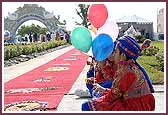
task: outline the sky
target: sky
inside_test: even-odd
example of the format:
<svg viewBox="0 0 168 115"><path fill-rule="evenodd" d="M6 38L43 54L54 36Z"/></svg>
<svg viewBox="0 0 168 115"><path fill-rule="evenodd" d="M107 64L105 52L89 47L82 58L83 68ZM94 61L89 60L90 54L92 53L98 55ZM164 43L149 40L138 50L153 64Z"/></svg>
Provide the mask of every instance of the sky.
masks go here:
<svg viewBox="0 0 168 115"><path fill-rule="evenodd" d="M96 2L98 3L105 4L108 10L108 21L114 21L120 18L125 16L129 16L136 15L140 17L153 22L154 30L155 33L157 30L157 11L162 8L166 9L166 2ZM8 12L10 13L14 13L17 9L17 8L21 6L21 7L25 4L38 4L38 6L41 6L45 8L45 10L52 13L53 12L55 16L59 15L61 16L60 20L66 20L67 24L66 23L67 30L71 30L76 27L74 22L77 20L79 21L80 19L78 15L76 13L75 9L79 3L81 3L83 4L84 2L2 2L2 17L4 17L8 16ZM43 24L37 21L28 21L24 24L30 24L34 23L40 25L40 26L44 26ZM86 5L87 4L93 4L93 2L85 2Z"/></svg>

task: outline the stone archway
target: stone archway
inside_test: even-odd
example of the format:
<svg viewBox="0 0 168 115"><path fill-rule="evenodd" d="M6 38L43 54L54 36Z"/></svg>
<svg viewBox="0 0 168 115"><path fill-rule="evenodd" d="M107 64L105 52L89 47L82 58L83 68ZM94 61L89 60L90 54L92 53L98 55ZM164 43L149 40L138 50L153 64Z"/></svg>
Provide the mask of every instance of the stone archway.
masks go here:
<svg viewBox="0 0 168 115"><path fill-rule="evenodd" d="M8 14L8 17L4 19L4 29L9 31L12 38L14 38L17 30L20 26L20 25L29 20L35 20L39 21L45 25L49 30L50 31L56 31L59 27L59 25L65 25L66 23L66 21L63 22L65 23L61 23L59 20L60 16L56 17L55 18L54 14L49 12L44 9L46 8L44 8L40 6L40 7L36 4L24 4L24 6L23 7L19 7L14 13L10 14Z"/></svg>

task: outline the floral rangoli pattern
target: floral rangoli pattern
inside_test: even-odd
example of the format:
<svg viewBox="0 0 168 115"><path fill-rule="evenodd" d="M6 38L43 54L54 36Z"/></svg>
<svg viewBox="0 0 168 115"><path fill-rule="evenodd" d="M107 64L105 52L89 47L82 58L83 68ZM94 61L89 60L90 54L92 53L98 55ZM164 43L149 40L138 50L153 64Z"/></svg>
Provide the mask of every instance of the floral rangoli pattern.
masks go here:
<svg viewBox="0 0 168 115"><path fill-rule="evenodd" d="M11 94L22 93L26 93L39 92L45 90L54 90L58 88L59 87L45 87L43 88L25 88L15 89L11 89L7 91L4 92L7 94Z"/></svg>
<svg viewBox="0 0 168 115"><path fill-rule="evenodd" d="M61 66L72 65L69 63L64 63L62 64L53 64L57 66Z"/></svg>
<svg viewBox="0 0 168 115"><path fill-rule="evenodd" d="M20 102L9 104L5 106L5 110L3 111L46 111L47 110L46 107L48 104L46 102L34 101L22 101L24 102Z"/></svg>
<svg viewBox="0 0 168 115"><path fill-rule="evenodd" d="M69 68L67 67L50 67L47 69L43 71L53 72L57 72L69 70Z"/></svg>
<svg viewBox="0 0 168 115"><path fill-rule="evenodd" d="M49 82L51 80L49 78L41 77L39 78L38 78L32 81L35 82Z"/></svg>

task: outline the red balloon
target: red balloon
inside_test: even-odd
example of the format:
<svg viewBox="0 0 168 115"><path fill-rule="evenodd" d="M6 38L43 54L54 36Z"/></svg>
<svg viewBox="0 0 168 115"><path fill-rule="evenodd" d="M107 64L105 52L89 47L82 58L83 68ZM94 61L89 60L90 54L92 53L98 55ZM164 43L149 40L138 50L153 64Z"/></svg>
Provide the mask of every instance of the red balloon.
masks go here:
<svg viewBox="0 0 168 115"><path fill-rule="evenodd" d="M103 25L106 21L108 16L108 12L106 6L103 4L94 4L92 5L91 5L88 11L88 18L91 23L94 27L99 28L102 26L103 26Z"/></svg>

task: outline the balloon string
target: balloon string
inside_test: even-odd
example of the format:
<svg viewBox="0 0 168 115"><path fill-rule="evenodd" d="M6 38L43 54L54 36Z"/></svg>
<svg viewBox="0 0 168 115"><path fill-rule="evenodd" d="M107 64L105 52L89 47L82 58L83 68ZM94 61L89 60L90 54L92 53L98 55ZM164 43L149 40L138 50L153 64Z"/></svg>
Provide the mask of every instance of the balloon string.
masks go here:
<svg viewBox="0 0 168 115"><path fill-rule="evenodd" d="M96 77L96 63L94 61L94 69L95 67L94 72L95 72L94 77L94 83L95 85Z"/></svg>
<svg viewBox="0 0 168 115"><path fill-rule="evenodd" d="M96 75L96 69L94 64L95 71L94 69L94 73L95 73L94 75L93 84L95 84Z"/></svg>
<svg viewBox="0 0 168 115"><path fill-rule="evenodd" d="M94 70L94 74L93 78L94 76L93 80L93 84L97 83L96 82L96 63L94 57L92 57L92 62Z"/></svg>

